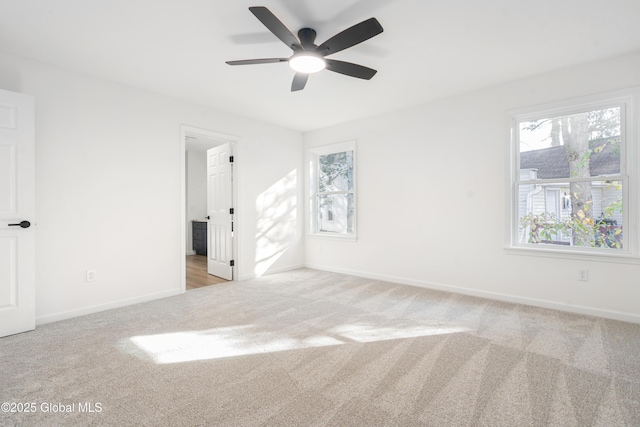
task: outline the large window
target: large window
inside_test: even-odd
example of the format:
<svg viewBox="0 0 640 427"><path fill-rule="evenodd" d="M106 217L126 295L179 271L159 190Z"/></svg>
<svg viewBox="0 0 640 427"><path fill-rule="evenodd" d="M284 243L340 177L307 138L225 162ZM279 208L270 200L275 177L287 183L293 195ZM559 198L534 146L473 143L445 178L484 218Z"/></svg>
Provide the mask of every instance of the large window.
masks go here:
<svg viewBox="0 0 640 427"><path fill-rule="evenodd" d="M512 114L512 206L511 247L599 254L630 255L633 251L632 203L629 197L631 166L629 154L633 135L632 96L583 100L549 108Z"/></svg>
<svg viewBox="0 0 640 427"><path fill-rule="evenodd" d="M311 207L311 232L317 234L350 237L355 237L356 202L355 185L355 143L349 142L316 148L309 151L310 157Z"/></svg>

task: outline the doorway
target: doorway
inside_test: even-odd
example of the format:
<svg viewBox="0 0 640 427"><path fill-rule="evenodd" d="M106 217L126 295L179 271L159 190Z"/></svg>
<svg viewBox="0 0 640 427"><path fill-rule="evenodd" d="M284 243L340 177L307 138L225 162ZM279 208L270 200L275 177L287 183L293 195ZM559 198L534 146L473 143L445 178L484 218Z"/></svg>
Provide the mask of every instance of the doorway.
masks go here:
<svg viewBox="0 0 640 427"><path fill-rule="evenodd" d="M181 125L181 143L183 156L182 215L182 244L183 248L182 279L182 287L184 291L227 282L235 278L234 261L237 251L234 226L234 209L236 197L235 174L232 155L237 138L208 130ZM227 164L223 174L219 166ZM225 209L221 219L221 202Z"/></svg>
<svg viewBox="0 0 640 427"><path fill-rule="evenodd" d="M207 257L203 255L194 254L185 256L186 262L186 291L199 288L228 282L228 280L212 275L208 274L207 267Z"/></svg>

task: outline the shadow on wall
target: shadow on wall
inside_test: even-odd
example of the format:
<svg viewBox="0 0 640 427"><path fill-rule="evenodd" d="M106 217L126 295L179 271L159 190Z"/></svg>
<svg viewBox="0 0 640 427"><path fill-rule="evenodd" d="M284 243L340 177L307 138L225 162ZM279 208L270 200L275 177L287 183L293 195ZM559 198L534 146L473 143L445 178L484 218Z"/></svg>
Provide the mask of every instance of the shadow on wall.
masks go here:
<svg viewBox="0 0 640 427"><path fill-rule="evenodd" d="M254 272L259 277L272 266L286 251L292 238L296 236L298 219L296 215L298 178L297 169L294 169L263 192L257 197L256 204L257 216L256 249L255 267Z"/></svg>

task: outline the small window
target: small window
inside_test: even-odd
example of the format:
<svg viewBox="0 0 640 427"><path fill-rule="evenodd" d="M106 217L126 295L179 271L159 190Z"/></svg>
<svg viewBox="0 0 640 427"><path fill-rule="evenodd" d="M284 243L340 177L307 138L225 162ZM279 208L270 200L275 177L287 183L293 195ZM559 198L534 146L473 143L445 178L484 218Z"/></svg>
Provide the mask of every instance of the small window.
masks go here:
<svg viewBox="0 0 640 427"><path fill-rule="evenodd" d="M317 148L310 150L311 212L311 232L315 234L330 235L348 237L355 237L356 208L355 199L355 143L351 142Z"/></svg>
<svg viewBox="0 0 640 427"><path fill-rule="evenodd" d="M587 102L566 103L563 107L512 114L512 208L511 247L613 254L630 254L634 236L630 221L633 217L628 197L631 171L627 157L632 131L631 97L591 100Z"/></svg>

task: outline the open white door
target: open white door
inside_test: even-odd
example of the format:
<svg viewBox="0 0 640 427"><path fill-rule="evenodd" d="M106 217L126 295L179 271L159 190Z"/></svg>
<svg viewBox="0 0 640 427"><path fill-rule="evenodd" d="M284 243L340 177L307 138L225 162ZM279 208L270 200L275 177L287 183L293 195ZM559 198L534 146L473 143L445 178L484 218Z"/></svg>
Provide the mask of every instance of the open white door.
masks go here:
<svg viewBox="0 0 640 427"><path fill-rule="evenodd" d="M35 329L35 211L34 144L34 102L31 96L0 90L0 337Z"/></svg>
<svg viewBox="0 0 640 427"><path fill-rule="evenodd" d="M232 222L233 218L232 203L232 160L231 145L227 143L207 150L207 172L208 176L207 187L208 225L207 229L208 237L207 253L208 259L208 273L231 281L233 277L233 239Z"/></svg>

